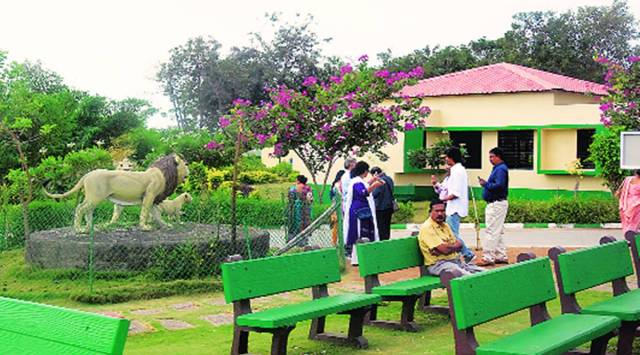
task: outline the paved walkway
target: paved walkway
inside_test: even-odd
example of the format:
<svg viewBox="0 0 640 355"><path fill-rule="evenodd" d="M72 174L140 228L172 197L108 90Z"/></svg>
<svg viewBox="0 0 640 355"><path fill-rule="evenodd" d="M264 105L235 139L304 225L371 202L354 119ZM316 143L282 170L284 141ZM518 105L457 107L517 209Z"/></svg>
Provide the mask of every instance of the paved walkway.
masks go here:
<svg viewBox="0 0 640 355"><path fill-rule="evenodd" d="M580 228L570 229L563 228L551 229L546 228L544 229L506 229L504 237L507 247L516 247L520 248L535 247L551 247L559 245L565 247L588 247L598 245L601 237L607 235L612 236L619 240L623 238L622 230L618 229L584 229ZM461 234L463 239L470 247L475 246L476 240L476 234L474 230L462 229ZM392 230L392 238L406 237L412 233L408 230ZM484 229L480 233L481 241L484 237Z"/></svg>

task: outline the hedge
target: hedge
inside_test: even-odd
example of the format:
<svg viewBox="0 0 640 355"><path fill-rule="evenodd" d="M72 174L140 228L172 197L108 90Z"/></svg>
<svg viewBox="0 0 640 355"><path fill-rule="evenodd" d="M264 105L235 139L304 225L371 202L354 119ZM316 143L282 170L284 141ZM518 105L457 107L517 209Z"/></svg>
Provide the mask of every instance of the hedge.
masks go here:
<svg viewBox="0 0 640 355"><path fill-rule="evenodd" d="M614 223L619 222L618 203L615 199L576 199L558 198L546 201L514 200L509 201L508 213L506 219L506 223L526 223L591 224ZM477 201L478 212L478 216L481 222L484 222L484 210L487 204L483 201ZM469 208L469 215L463 219L462 223L472 223L475 218L472 204Z"/></svg>

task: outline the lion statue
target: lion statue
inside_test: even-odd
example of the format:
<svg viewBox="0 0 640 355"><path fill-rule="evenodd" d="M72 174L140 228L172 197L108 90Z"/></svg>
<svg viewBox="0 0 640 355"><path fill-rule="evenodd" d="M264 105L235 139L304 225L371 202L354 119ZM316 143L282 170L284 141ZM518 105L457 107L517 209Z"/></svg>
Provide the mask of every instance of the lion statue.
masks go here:
<svg viewBox="0 0 640 355"><path fill-rule="evenodd" d="M43 191L48 197L58 199L67 197L83 189L85 199L75 209L74 228L77 233L87 233L92 223L94 210L99 203L107 199L113 202L116 206L112 220L116 220L125 205L142 205L139 224L141 229L147 231L153 229L148 220L155 206L163 201L174 192L178 184L183 182L189 173L186 162L176 154L171 154L158 159L144 172L99 169L91 171L82 177L70 191L62 194L53 194ZM87 225L82 226L83 217Z"/></svg>

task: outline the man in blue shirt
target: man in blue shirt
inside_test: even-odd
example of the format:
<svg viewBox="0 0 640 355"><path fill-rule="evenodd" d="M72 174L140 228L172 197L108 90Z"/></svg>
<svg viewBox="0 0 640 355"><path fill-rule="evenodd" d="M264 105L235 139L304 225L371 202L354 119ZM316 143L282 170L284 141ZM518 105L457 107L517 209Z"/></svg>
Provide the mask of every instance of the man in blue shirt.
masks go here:
<svg viewBox="0 0 640 355"><path fill-rule="evenodd" d="M489 266L497 263L508 264L507 250L503 240L504 224L508 209L508 200L507 202L509 179L508 168L503 159L503 151L497 147L490 150L489 155L490 162L494 167L487 181L478 177L479 182L483 189L483 198L487 203L485 211L485 222L486 226L485 235L485 240L483 244L483 259L476 265L481 266Z"/></svg>

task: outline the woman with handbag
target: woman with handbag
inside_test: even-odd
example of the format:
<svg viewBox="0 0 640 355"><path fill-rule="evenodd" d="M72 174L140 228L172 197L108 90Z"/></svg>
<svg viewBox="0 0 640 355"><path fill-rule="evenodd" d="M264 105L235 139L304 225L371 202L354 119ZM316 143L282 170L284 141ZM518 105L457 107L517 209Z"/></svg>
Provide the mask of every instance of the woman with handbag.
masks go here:
<svg viewBox="0 0 640 355"><path fill-rule="evenodd" d="M359 161L351 172L352 177L349 186L347 195L346 208L349 212L347 218L347 237L345 241L345 248L347 255L351 254L351 261L353 265L357 265L357 259L354 246L358 239L363 238L367 238L372 241L379 240L375 211L375 203L371 192L378 187L385 183L375 176L369 182L365 181L369 173L369 165L363 161Z"/></svg>
<svg viewBox="0 0 640 355"><path fill-rule="evenodd" d="M390 231L391 221L393 213L397 211L398 205L393 195L394 181L388 176L378 167L373 167L370 171L373 176L381 180L384 184L373 190L373 196L375 203L376 216L377 224L380 240L388 240L390 237Z"/></svg>

